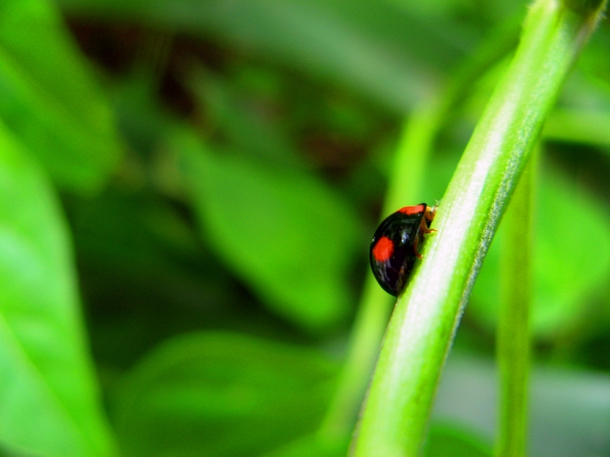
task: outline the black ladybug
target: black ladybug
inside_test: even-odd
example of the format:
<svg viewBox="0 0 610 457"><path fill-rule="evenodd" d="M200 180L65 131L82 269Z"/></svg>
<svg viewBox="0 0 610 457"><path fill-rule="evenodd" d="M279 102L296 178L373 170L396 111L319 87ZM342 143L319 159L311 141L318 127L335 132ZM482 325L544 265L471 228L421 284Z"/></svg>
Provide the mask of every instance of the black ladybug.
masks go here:
<svg viewBox="0 0 610 457"><path fill-rule="evenodd" d="M432 231L429 227L435 215L436 207L429 207L425 202L415 206L407 206L400 209L385 219L380 225L373 236L370 248L370 262L373 273L380 286L391 295L397 296L403 291L416 259L421 257L418 250L420 244L426 234Z"/></svg>

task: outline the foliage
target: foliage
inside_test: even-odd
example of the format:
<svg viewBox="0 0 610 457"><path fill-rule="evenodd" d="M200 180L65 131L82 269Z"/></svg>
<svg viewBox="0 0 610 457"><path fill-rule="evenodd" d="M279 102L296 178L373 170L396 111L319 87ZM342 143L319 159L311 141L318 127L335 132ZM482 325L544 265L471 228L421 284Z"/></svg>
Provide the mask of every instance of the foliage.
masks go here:
<svg viewBox="0 0 610 457"><path fill-rule="evenodd" d="M345 455L390 309L390 302L369 278L367 244L379 217L399 206L441 200L482 110L509 61L527 5L522 2L469 3L447 0L430 2L305 0L207 0L6 0L1 3L0 60L0 455L72 456L232 456ZM610 30L603 20L580 56L546 121L534 192L531 335L533 356L529 446L532 456L604 455L610 452L609 392L610 307L610 140L607 126L610 119ZM499 243L492 242L474 286L435 402L426 455L490 456L494 434L493 332L497 324L502 263ZM511 227L500 225L496 240L512 239Z"/></svg>

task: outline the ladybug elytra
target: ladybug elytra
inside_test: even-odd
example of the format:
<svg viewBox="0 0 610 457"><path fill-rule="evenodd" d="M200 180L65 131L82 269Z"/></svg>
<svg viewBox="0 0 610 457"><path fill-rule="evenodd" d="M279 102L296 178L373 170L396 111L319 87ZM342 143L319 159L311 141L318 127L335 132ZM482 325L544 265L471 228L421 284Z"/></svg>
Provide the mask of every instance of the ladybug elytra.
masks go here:
<svg viewBox="0 0 610 457"><path fill-rule="evenodd" d="M391 295L397 296L403 291L416 259L421 257L418 250L425 234L433 231L429 227L435 215L436 207L429 207L425 202L418 205L403 207L383 220L376 231L372 239L370 249L370 262L373 273L380 286Z"/></svg>

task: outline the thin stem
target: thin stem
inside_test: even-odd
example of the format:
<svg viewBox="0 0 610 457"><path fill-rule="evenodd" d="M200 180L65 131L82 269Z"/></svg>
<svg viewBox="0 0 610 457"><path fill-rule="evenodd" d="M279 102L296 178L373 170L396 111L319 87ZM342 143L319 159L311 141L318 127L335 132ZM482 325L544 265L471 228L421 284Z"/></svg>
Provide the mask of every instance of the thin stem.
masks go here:
<svg viewBox="0 0 610 457"><path fill-rule="evenodd" d="M529 373L529 315L531 300L532 266L532 257L533 197L536 166L536 160L533 156L526 167L504 216L503 225L507 229L502 240L501 289L497 338L497 351L500 385L499 431L495 457L520 457L525 455L527 424L527 397Z"/></svg>
<svg viewBox="0 0 610 457"><path fill-rule="evenodd" d="M317 439L323 448L331 450L344 445L349 438L349 433L353 426L358 404L362 397L378 353L380 343L390 312L390 297L373 281L366 281L363 296L363 304L356 318L349 346L349 352L339 379L338 387L322 424L317 434Z"/></svg>

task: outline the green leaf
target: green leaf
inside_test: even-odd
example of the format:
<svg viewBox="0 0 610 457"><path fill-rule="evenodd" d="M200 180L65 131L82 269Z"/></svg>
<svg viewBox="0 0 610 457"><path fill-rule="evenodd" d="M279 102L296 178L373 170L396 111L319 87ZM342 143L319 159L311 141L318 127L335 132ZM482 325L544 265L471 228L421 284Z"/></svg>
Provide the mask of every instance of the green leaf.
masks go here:
<svg viewBox="0 0 610 457"><path fill-rule="evenodd" d="M110 109L96 85L85 61L71 39L53 3L43 0L9 0L1 2L0 13L3 22L0 28L0 115L6 123L50 172L55 181L63 186L79 191L91 191L97 189L116 165L121 153Z"/></svg>
<svg viewBox="0 0 610 457"><path fill-rule="evenodd" d="M197 333L179 337L165 343L146 357L129 375L117 392L116 401L116 418L117 430L126 454L132 456L201 456L214 457L244 455L257 455L281 445L313 429L320 419L329 395L336 367L317 352L231 333Z"/></svg>
<svg viewBox="0 0 610 457"><path fill-rule="evenodd" d="M260 108L254 110L250 103L245 103L243 99L248 100L247 95L243 93L243 81L228 82L215 76L201 68L197 68L189 83L195 95L196 106L199 111L208 113L215 123L216 132L222 132L222 137L236 148L242 150L246 150L255 155L289 164L298 164L303 163L303 158L285 131L281 127L285 126L273 121L267 116L261 116ZM277 119L286 122L281 116Z"/></svg>
<svg viewBox="0 0 610 457"><path fill-rule="evenodd" d="M402 7L386 2L368 2L365 9L357 2L338 0L286 0L279 2L263 0L235 0L230 2L215 0L155 0L126 2L119 0L62 0L61 4L72 13L109 15L144 22L173 31L180 30L218 39L284 65L288 64L341 86L350 87L401 113L427 92L435 81L431 77L437 68L446 68L456 62L471 40L451 23L410 15ZM429 68L432 61L435 68Z"/></svg>
<svg viewBox="0 0 610 457"><path fill-rule="evenodd" d="M606 110L582 108L575 109L563 108L554 110L545 125L544 130L544 137L551 140L588 144L602 147L601 151L608 153L610 144L610 130L607 128L610 123L610 113Z"/></svg>
<svg viewBox="0 0 610 457"><path fill-rule="evenodd" d="M347 276L357 241L362 239L360 223L350 208L320 181L305 172L287 167L279 167L242 155L212 152L190 134L181 133L174 136L174 145L182 154L185 173L194 207L202 226L204 239L208 240L221 260L242 277L273 310L309 329L321 329L345 317L349 304Z"/></svg>
<svg viewBox="0 0 610 457"><path fill-rule="evenodd" d="M4 126L0 126L0 365L2 369L0 380L0 441L29 454L61 457L112 456L112 443L101 414L96 384L87 352L67 229L52 189L45 176L12 138Z"/></svg>

